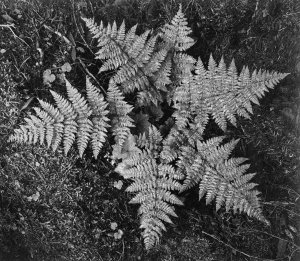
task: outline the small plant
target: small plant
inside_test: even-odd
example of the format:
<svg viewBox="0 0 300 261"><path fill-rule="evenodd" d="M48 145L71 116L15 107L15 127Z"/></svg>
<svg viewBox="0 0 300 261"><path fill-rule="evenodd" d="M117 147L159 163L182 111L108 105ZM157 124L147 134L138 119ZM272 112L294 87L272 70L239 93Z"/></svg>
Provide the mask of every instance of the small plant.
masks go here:
<svg viewBox="0 0 300 261"><path fill-rule="evenodd" d="M207 205L215 201L217 210L224 206L229 211L244 213L269 225L263 214L260 205L259 193L251 181L256 173L247 173L250 164L244 164L246 158L229 158L238 141L225 142L225 135L206 139L204 133L211 117L224 132L227 127L227 121L236 126L236 115L248 118L252 111L252 102L257 104L266 91L288 74L258 70L251 72L244 66L239 75L233 60L228 68L223 59L217 64L211 55L207 69L200 58L196 59L184 52L194 44L194 40L189 36L191 32L180 6L179 11L170 23L162 27L158 34L152 36L150 30L137 36L135 25L126 32L124 22L118 27L116 23L105 25L96 25L92 19L83 19L90 31L98 41L99 48L95 59L101 59L103 64L99 72L114 71L107 88L102 88L102 93L86 78L86 98L81 94L66 80L68 99L51 90L57 107L39 99L42 109L34 107L36 114L25 119L26 123L10 137L10 141L46 144L55 151L62 142L66 155L76 139L80 157L82 157L90 141L94 157L97 158L101 150L105 148L116 166L115 171L132 182L125 191L136 194L129 203L140 204L141 226L146 249L150 249L159 242L162 233L166 228L164 222L172 223L170 216L176 217L174 205L183 205L177 195L195 186L199 186L199 201L205 196ZM112 142L111 146L105 146L108 142Z"/></svg>

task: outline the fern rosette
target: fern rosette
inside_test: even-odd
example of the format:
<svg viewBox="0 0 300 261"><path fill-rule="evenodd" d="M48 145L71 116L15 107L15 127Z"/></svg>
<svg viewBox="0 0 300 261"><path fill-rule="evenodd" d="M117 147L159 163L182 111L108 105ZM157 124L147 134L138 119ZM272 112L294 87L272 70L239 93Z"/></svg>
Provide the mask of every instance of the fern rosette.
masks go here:
<svg viewBox="0 0 300 261"><path fill-rule="evenodd" d="M82 95L66 80L68 99L51 90L57 107L39 99L41 108L34 108L36 115L30 115L15 133L10 137L10 141L45 144L55 150L62 144L66 155L75 141L81 158L90 141L95 159L99 154L109 134L114 136L111 157L117 164L115 171L131 182L126 191L135 194L130 203L140 204L139 211L145 246L148 250L157 244L166 228L165 223L172 223L171 217L176 217L174 206L182 204L177 195L195 186L199 186L199 200L205 197L207 205L215 201L217 211L222 207L227 211L244 213L268 224L260 205L259 193L256 189L256 184L251 182L256 174L248 172L249 166L244 158L229 158L238 141L224 143L225 137L221 136L206 139L204 133L210 118L225 132L228 122L236 126L238 116L249 118L252 113L252 104L259 104L259 99L270 89L289 74L257 70L250 72L249 68L244 66L239 74L233 59L228 67L223 58L217 63L211 54L207 68L200 57L196 59L184 52L196 42L189 36L191 32L181 7L170 23L166 25L155 35L149 30L140 35L136 34L137 24L126 31L124 22L118 27L115 22L106 26L101 22L99 26L91 19L82 18L98 43L98 50L95 57L103 62L99 73L113 71L113 75L110 79L105 98L87 77L86 85L87 97ZM165 117L164 113L168 114L166 122L170 123L159 126L158 120Z"/></svg>

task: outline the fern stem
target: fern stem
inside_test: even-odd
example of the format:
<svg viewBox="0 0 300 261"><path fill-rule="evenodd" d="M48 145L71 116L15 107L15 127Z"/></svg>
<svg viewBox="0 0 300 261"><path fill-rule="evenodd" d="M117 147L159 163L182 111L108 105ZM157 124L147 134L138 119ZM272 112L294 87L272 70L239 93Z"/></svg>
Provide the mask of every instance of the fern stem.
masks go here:
<svg viewBox="0 0 300 261"><path fill-rule="evenodd" d="M78 60L86 73L96 82L98 86L101 90L104 96L106 97L107 94L105 89L103 88L99 82L91 72L90 74L90 72L87 68L87 67L81 59L82 58L77 57Z"/></svg>
<svg viewBox="0 0 300 261"><path fill-rule="evenodd" d="M85 45L90 51L93 55L95 55L93 51L90 47L88 43L87 43L80 30L77 22L74 10L75 10L75 4L74 0L72 0L72 12L74 23L79 34Z"/></svg>
<svg viewBox="0 0 300 261"><path fill-rule="evenodd" d="M1 24L0 27L4 28L8 28L12 33L14 37L18 39L28 47L30 47L27 43L26 41L25 41L17 35L16 34L13 30L12 27L15 28L14 24L11 25L7 24L9 25L3 24Z"/></svg>

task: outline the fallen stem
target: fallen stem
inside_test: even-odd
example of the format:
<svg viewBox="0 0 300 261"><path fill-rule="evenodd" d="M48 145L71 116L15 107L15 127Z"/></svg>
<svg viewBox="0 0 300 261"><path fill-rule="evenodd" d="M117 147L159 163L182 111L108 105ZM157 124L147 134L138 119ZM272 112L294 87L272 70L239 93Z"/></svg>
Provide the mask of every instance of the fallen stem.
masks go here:
<svg viewBox="0 0 300 261"><path fill-rule="evenodd" d="M94 75L91 74L87 68L87 67L82 60L78 57L76 57L80 63L84 70L97 84L103 93L105 95L106 95L106 91L105 90L101 85L97 79L96 79ZM46 29L56 34L60 37L68 44L72 46L73 46L70 40L65 36L60 33L61 32L56 31L50 27L46 25L43 25L45 29Z"/></svg>
<svg viewBox="0 0 300 261"><path fill-rule="evenodd" d="M105 95L106 95L106 91L105 90L101 85L99 82L92 73L90 73L87 67L82 60L78 57L77 58L79 61L84 70L97 84L103 93Z"/></svg>
<svg viewBox="0 0 300 261"><path fill-rule="evenodd" d="M213 235L210 234L204 231L202 231L202 233L218 241L226 246L239 253L247 257L252 258L253 258L266 261L272 261L283 260L288 257L287 256L285 257L273 259L260 258L260 257L253 256L244 252L240 250L239 250L231 245L228 244L222 240Z"/></svg>
<svg viewBox="0 0 300 261"><path fill-rule="evenodd" d="M21 156L22 158L33 171L44 181L46 181L43 175L42 175L28 162L22 154Z"/></svg>
<svg viewBox="0 0 300 261"><path fill-rule="evenodd" d="M15 25L13 24L0 24L0 27L7 28L11 31L14 37L18 39L27 46L30 47L23 39L16 35L14 31L13 32L12 27L15 28Z"/></svg>
<svg viewBox="0 0 300 261"><path fill-rule="evenodd" d="M63 35L59 32L44 24L43 27L53 33L57 35L64 40L67 44L72 46L72 43L71 42L67 37Z"/></svg>
<svg viewBox="0 0 300 261"><path fill-rule="evenodd" d="M90 47L88 43L87 43L80 30L77 22L74 10L75 6L74 0L72 0L72 13L74 22L77 30L80 36L83 41L85 46L89 49L92 54L95 55L93 51Z"/></svg>
<svg viewBox="0 0 300 261"><path fill-rule="evenodd" d="M14 24L0 24L0 27L15 27Z"/></svg>

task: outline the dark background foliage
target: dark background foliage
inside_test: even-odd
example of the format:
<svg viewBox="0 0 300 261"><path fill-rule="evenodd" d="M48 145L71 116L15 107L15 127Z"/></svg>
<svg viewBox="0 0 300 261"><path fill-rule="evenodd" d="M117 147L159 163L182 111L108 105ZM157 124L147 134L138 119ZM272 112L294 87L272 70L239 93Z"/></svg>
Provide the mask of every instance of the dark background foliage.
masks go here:
<svg viewBox="0 0 300 261"><path fill-rule="evenodd" d="M300 194L299 151L299 131L300 117L299 88L300 66L300 2L296 0L189 0L171 0L167 1L151 0L72 0L68 1L52 0L1 0L0 7L0 211L0 260L258 260L254 257L282 260L297 260L300 249L299 234L299 198ZM88 155L80 160L73 151L67 158L59 152L53 153L44 148L7 144L8 137L30 108L38 103L35 98L50 99L49 89L64 94L64 83L60 80L63 72L76 88L83 88L87 71L104 87L110 74L97 75L101 62L93 59L97 50L96 43L85 27L80 17L95 17L96 21L112 22L116 20L119 25L124 18L127 28L139 22L139 32L151 28L156 30L162 25L170 21L177 11L181 2L197 44L189 50L190 54L207 62L211 52L218 61L223 55L227 64L234 58L239 69L246 64L251 70L259 68L291 73L287 78L262 100L262 106L256 107L251 121L241 120L238 128L229 128L227 136L241 139L236 155L250 157L252 170L258 173L256 180L262 193L264 211L272 226L267 227L242 215L234 215L221 210L216 213L211 206L206 207L203 202L197 202L197 191L182 196L187 208L178 208L179 216L174 226L169 227L160 247L149 253L143 252L135 207L127 204L129 198L119 177L112 171L112 167L105 158L95 161ZM56 80L52 82L45 75L45 71L50 69ZM62 69L66 63L73 69L69 72Z"/></svg>

